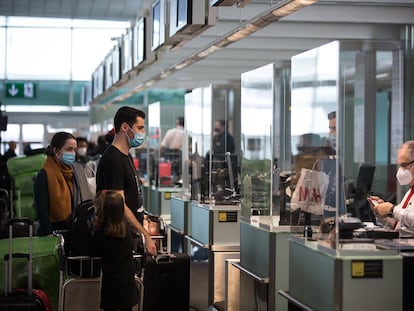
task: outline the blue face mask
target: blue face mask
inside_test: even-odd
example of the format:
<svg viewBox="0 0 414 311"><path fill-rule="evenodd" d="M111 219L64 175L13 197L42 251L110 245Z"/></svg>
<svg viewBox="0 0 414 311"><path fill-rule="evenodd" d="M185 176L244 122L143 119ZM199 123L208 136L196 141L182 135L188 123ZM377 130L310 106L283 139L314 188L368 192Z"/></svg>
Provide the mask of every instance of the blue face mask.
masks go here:
<svg viewBox="0 0 414 311"><path fill-rule="evenodd" d="M335 148L336 148L336 135L334 134L329 134L329 141L332 147Z"/></svg>
<svg viewBox="0 0 414 311"><path fill-rule="evenodd" d="M75 161L76 156L75 153L73 153L63 152L62 155L62 162L67 165L72 165Z"/></svg>
<svg viewBox="0 0 414 311"><path fill-rule="evenodd" d="M135 132L129 127L134 134L134 136L133 138L129 138L129 136L127 136L129 145L131 148L135 148L140 147L143 143L145 139L145 133L137 132Z"/></svg>

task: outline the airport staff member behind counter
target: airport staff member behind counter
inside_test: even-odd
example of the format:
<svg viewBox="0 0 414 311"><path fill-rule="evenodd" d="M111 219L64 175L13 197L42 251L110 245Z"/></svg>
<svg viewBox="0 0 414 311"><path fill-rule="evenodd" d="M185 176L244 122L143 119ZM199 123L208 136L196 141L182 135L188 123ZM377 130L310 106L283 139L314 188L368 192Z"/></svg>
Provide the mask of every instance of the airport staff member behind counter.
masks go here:
<svg viewBox="0 0 414 311"><path fill-rule="evenodd" d="M410 140L402 144L398 150L397 161L399 167L396 176L397 179L401 186L409 185L410 189L405 194L401 202L397 205L387 202L376 196L370 196L368 200L380 223L399 231L400 237L414 237L414 180L413 176L414 168L414 140Z"/></svg>

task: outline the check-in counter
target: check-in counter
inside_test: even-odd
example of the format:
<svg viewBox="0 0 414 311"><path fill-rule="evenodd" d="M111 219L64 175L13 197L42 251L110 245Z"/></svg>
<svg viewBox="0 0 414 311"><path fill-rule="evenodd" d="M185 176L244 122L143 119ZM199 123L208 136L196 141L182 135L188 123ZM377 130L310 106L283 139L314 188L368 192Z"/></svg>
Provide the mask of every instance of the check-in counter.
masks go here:
<svg viewBox="0 0 414 311"><path fill-rule="evenodd" d="M182 190L179 188L162 187L150 186L148 189L148 194L149 202L147 211L150 214L159 216L163 218L166 224L169 224L171 219L171 202L172 194Z"/></svg>
<svg viewBox="0 0 414 311"><path fill-rule="evenodd" d="M350 310L354 311L363 310L403 310L403 257L395 250L388 250L378 249L374 243L348 243L338 250L324 245L319 241L309 241L302 237L292 236L289 242L290 261L289 272L289 288L278 292L285 297L290 304L299 310L341 310L345 311Z"/></svg>
<svg viewBox="0 0 414 311"><path fill-rule="evenodd" d="M224 205L218 206L205 204L201 204L192 200L191 205L189 219L189 232L186 238L189 244L190 249L194 247L205 250L208 255L206 262L208 268L203 273L207 273L208 287L207 305L214 305L216 302L225 302L225 264L227 259L239 259L240 243L240 205Z"/></svg>
<svg viewBox="0 0 414 311"><path fill-rule="evenodd" d="M174 251L187 253L187 245L185 237L188 232L188 219L189 215L190 203L189 196L181 193L173 193L171 199L171 222L169 226L169 235L171 238L171 250Z"/></svg>
<svg viewBox="0 0 414 311"><path fill-rule="evenodd" d="M239 304L239 310L253 310L257 309L264 310L288 310L288 302L277 294L278 290L289 287L289 255L288 248L290 235L300 229L299 227L285 226L272 227L272 231L267 227L260 225L255 225L242 221L240 225L240 261L231 264L240 271L239 278L239 301L235 302ZM262 218L260 224L267 223Z"/></svg>

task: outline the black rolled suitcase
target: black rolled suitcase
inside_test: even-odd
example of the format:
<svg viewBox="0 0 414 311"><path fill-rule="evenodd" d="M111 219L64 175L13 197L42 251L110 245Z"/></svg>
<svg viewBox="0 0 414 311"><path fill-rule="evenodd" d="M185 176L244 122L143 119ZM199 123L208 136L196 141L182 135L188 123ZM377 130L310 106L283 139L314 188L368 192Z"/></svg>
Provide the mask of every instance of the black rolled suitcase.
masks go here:
<svg viewBox="0 0 414 311"><path fill-rule="evenodd" d="M146 311L184 311L189 310L190 282L190 259L189 255L181 253L162 253L155 257L148 256L146 260L143 276L144 290L144 295L143 310Z"/></svg>

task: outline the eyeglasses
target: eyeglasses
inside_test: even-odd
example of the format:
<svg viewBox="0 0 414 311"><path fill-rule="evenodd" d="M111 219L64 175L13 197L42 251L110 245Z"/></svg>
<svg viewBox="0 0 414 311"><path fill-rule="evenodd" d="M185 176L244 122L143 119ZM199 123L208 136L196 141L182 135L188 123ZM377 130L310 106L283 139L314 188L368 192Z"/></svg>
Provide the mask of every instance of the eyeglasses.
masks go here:
<svg viewBox="0 0 414 311"><path fill-rule="evenodd" d="M410 162L403 162L398 165L404 169L407 169L410 165L414 163L414 160Z"/></svg>

